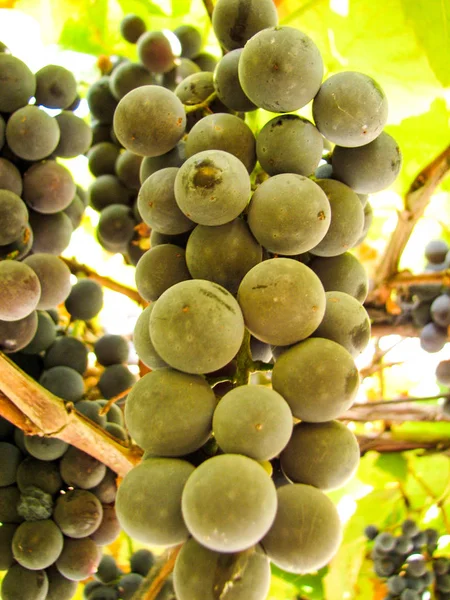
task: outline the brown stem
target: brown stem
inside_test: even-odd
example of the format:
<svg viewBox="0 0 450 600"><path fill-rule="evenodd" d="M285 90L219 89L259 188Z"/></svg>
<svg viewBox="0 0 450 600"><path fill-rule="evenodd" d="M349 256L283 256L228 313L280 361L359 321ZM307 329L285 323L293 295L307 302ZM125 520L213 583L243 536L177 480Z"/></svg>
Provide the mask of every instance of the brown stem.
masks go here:
<svg viewBox="0 0 450 600"><path fill-rule="evenodd" d="M109 411L112 405L128 395L131 391L133 387L130 387L117 395L109 399L107 403L100 409L99 414L99 415L103 416L107 414Z"/></svg>
<svg viewBox="0 0 450 600"><path fill-rule="evenodd" d="M366 405L358 405L351 408L338 418L341 420L360 422L382 421L405 422L403 421L442 422L450 422L450 416L445 415L441 409L435 405L422 405L418 404L413 401L408 403L405 399L405 405L403 406L396 402L391 402L387 404L381 404L368 402Z"/></svg>
<svg viewBox="0 0 450 600"><path fill-rule="evenodd" d="M388 435L384 435L375 437L365 436L357 436L362 457L367 451L375 451L381 453L401 452L418 449L432 451L441 452L450 448L450 441L447 439L427 442L410 440L402 440L394 439Z"/></svg>
<svg viewBox="0 0 450 600"><path fill-rule="evenodd" d="M380 258L378 266L375 270L374 287L369 299L384 303L389 295L389 281L397 274L399 261L416 223L421 217L435 190L444 178L450 169L450 145L444 150L435 159L420 172L412 183L405 197L403 210L399 212L397 225L383 254Z"/></svg>
<svg viewBox="0 0 450 600"><path fill-rule="evenodd" d="M165 582L173 570L176 559L183 545L180 545L169 549L162 554L150 571L148 575L132 598L132 600L156 600Z"/></svg>
<svg viewBox="0 0 450 600"><path fill-rule="evenodd" d="M419 337L421 329L415 327L413 323L403 323L397 325L393 323L380 323L378 324L372 324L372 335L377 337L381 337L389 335L398 335L402 337Z"/></svg>
<svg viewBox="0 0 450 600"><path fill-rule="evenodd" d="M135 446L126 447L117 441L113 437L83 415L76 413L73 403L66 403L43 388L30 377L24 373L4 355L0 352L0 389L10 402L14 404L19 412L23 414L23 419L4 400L0 404L0 414L6 418L11 417L11 421L26 432L34 433L63 440L98 459L120 475L123 476L141 460L142 450Z"/></svg>
<svg viewBox="0 0 450 600"><path fill-rule="evenodd" d="M60 257L67 265L73 274L82 273L102 286L124 295L126 296L141 306L146 306L148 303L139 295L138 291L120 283L108 277L103 276L99 274L87 265L82 264L77 262L75 258L72 258Z"/></svg>
<svg viewBox="0 0 450 600"><path fill-rule="evenodd" d="M203 0L203 3L206 11L211 21L212 21L212 16L214 8L214 6L212 0Z"/></svg>
<svg viewBox="0 0 450 600"><path fill-rule="evenodd" d="M447 270L427 273L413 274L408 271L403 271L396 274L385 284L391 289L399 288L414 285L419 285L440 284L443 286L450 286L450 269L445 269Z"/></svg>

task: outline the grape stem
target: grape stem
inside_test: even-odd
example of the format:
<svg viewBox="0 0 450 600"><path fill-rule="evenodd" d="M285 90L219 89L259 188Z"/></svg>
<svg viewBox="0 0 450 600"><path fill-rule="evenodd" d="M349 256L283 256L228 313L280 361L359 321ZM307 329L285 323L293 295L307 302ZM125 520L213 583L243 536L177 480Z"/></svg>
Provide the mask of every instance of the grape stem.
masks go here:
<svg viewBox="0 0 450 600"><path fill-rule="evenodd" d="M211 21L212 21L212 16L214 8L214 6L212 0L203 0L203 3L206 11Z"/></svg>
<svg viewBox="0 0 450 600"><path fill-rule="evenodd" d="M240 348L236 357L237 365L236 373L234 379L235 386L247 385L249 382L250 375L254 370L254 364L251 358L250 343L250 333L246 328L245 330L244 337Z"/></svg>
<svg viewBox="0 0 450 600"><path fill-rule="evenodd" d="M104 416L102 415L106 415L109 411L112 405L114 404L125 397L131 392L132 388L132 386L113 397L109 399L107 403L99 410L99 415Z"/></svg>
<svg viewBox="0 0 450 600"><path fill-rule="evenodd" d="M198 110L204 110L210 113L212 112L208 106L217 98L217 92L214 92L203 101L197 104L191 105L185 105L185 109L186 115L197 111Z"/></svg>
<svg viewBox="0 0 450 600"><path fill-rule="evenodd" d="M132 596L132 600L156 600L165 582L173 570L176 559L181 549L182 545L180 545L166 551L160 556L139 588Z"/></svg>

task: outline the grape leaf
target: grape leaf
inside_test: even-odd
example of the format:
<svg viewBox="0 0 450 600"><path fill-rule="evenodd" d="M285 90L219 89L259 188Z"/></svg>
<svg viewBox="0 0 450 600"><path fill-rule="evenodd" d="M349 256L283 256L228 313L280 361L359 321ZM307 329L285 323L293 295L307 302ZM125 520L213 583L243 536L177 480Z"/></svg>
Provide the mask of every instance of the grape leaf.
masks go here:
<svg viewBox="0 0 450 600"><path fill-rule="evenodd" d="M407 476L407 461L404 455L397 453L388 453L384 454L381 454L375 462L375 466L392 475L396 479L400 481L405 481Z"/></svg>
<svg viewBox="0 0 450 600"><path fill-rule="evenodd" d="M178 17L183 16L189 13L191 8L192 0L172 0L171 3L172 9L171 11L172 17Z"/></svg>

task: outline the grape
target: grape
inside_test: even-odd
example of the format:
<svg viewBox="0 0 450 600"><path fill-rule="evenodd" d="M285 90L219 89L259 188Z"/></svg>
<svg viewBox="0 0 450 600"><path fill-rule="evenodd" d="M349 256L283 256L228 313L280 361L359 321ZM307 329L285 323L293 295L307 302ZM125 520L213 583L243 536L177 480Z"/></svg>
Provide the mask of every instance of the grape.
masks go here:
<svg viewBox="0 0 450 600"><path fill-rule="evenodd" d="M150 329L149 325L151 313L155 305L151 303L140 315L135 325L133 337L133 340L136 352L143 363L153 370L166 367L169 365L157 354L150 337Z"/></svg>
<svg viewBox="0 0 450 600"><path fill-rule="evenodd" d="M437 545L438 540L440 536L439 532L435 529L431 528L426 528L423 533L425 533L427 539L426 540L427 545L432 547Z"/></svg>
<svg viewBox="0 0 450 600"><path fill-rule="evenodd" d="M94 351L98 361L101 365L106 366L117 364L126 363L128 359L129 351L128 341L123 337L119 335L105 334L97 340L94 346Z"/></svg>
<svg viewBox="0 0 450 600"><path fill-rule="evenodd" d="M293 255L302 253L316 247L327 233L333 220L330 209L330 204L325 194L316 183L302 176L294 174L284 174L271 177L261 184L252 196L248 212L248 223L253 234L262 246L271 252L287 255Z"/></svg>
<svg viewBox="0 0 450 600"><path fill-rule="evenodd" d="M190 59L195 57L199 54L202 44L202 37L199 31L191 25L179 25L173 32L179 40L182 48L181 53L182 57L190 58Z"/></svg>
<svg viewBox="0 0 450 600"><path fill-rule="evenodd" d="M426 245L425 250L425 257L430 263L435 264L439 264L444 262L446 258L447 253L449 250L449 246L445 241L437 239L438 240L432 240Z"/></svg>
<svg viewBox="0 0 450 600"><path fill-rule="evenodd" d="M1 595L3 600L16 600L19 598L22 600L44 600L47 598L48 584L48 580L44 570L30 570L25 568L18 564L16 564L9 568L2 582L1 589Z"/></svg>
<svg viewBox="0 0 450 600"><path fill-rule="evenodd" d="M195 73L185 78L177 87L174 92L185 106L192 106L208 100L209 113L225 113L230 110L217 98L214 98L213 94L215 94L214 77L212 72ZM187 120L186 131L189 132L195 124L205 116L206 112L204 108L201 107L187 114Z"/></svg>
<svg viewBox="0 0 450 600"><path fill-rule="evenodd" d="M379 560L374 560L374 569L376 574L380 577L388 577L395 573L397 569L395 562L389 558L382 558Z"/></svg>
<svg viewBox="0 0 450 600"><path fill-rule="evenodd" d="M96 545L90 538L76 539L72 539L66 537L61 555L56 562L56 566L59 572L65 577L73 581L78 581L83 580L95 573L101 558L101 552Z"/></svg>
<svg viewBox="0 0 450 600"><path fill-rule="evenodd" d="M399 594L405 589L406 585L405 580L404 578L399 576L400 575L395 575L390 577L387 581L388 590L393 594L397 595Z"/></svg>
<svg viewBox="0 0 450 600"><path fill-rule="evenodd" d="M104 76L92 84L87 91L87 100L91 117L95 119L102 124L112 124L116 108L118 103L112 94L110 88L110 77Z"/></svg>
<svg viewBox="0 0 450 600"><path fill-rule="evenodd" d="M28 104L31 97L34 96L36 88L36 80L34 75L25 63L13 56L2 52L0 55L0 71L1 75L0 80L1 84L0 101L0 111L10 113L15 111Z"/></svg>
<svg viewBox="0 0 450 600"><path fill-rule="evenodd" d="M21 260L29 254L32 248L33 242L33 233L30 227L28 225L16 240L9 244L0 247L0 260Z"/></svg>
<svg viewBox="0 0 450 600"><path fill-rule="evenodd" d="M446 294L442 294L433 300L430 309L431 317L435 324L441 327L446 328L450 325L450 297Z"/></svg>
<svg viewBox="0 0 450 600"><path fill-rule="evenodd" d="M126 365L120 364L116 364L107 367L102 374L98 382L98 386L104 398L109 399L120 394L129 388L132 387L136 380L135 376L131 373Z"/></svg>
<svg viewBox="0 0 450 600"><path fill-rule="evenodd" d="M396 540L394 536L388 532L382 532L377 536L375 540L375 544L374 548L383 552L384 553L392 551L396 546Z"/></svg>
<svg viewBox="0 0 450 600"><path fill-rule="evenodd" d="M247 457L236 454L226 454L216 456L203 462L188 479L182 495L182 508L184 521L193 537L204 546L218 552L238 552L251 547L264 536L272 524L275 516L277 503L275 488L271 479L258 463Z"/></svg>
<svg viewBox="0 0 450 600"><path fill-rule="evenodd" d="M244 92L254 104L263 109L274 112L289 112L298 110L310 102L319 90L323 74L323 63L319 50L312 40L304 33L292 27L273 27L264 29L255 35L246 43L239 62L239 79Z"/></svg>
<svg viewBox="0 0 450 600"><path fill-rule="evenodd" d="M180 168L175 178L175 199L182 212L191 220L202 225L221 225L229 222L236 218L245 208L250 197L251 185L248 173L242 162L233 155L221 150L211 150L197 153L189 158Z"/></svg>
<svg viewBox="0 0 450 600"><path fill-rule="evenodd" d="M9 353L16 352L26 347L32 340L37 330L38 322L37 311L34 311L27 316L21 319L12 321L6 321L0 320L0 349L2 352Z"/></svg>
<svg viewBox="0 0 450 600"><path fill-rule="evenodd" d="M162 244L148 250L141 258L136 266L135 277L136 285L139 293L146 301L155 301L168 289L175 284L184 281L192 279L186 263L185 252L183 248L170 244Z"/></svg>
<svg viewBox="0 0 450 600"><path fill-rule="evenodd" d="M372 205L368 202L363 206L364 221L362 231L360 236L356 242L354 243L354 247L359 246L366 238L373 221L373 212Z"/></svg>
<svg viewBox="0 0 450 600"><path fill-rule="evenodd" d="M187 266L192 277L198 279L206 279L222 286L232 294L236 294L239 286L243 278L249 270L262 261L262 249L253 236L244 220L238 218L223 225L213 227L198 225L190 235L186 249L186 258Z"/></svg>
<svg viewBox="0 0 450 600"><path fill-rule="evenodd" d="M105 475L99 484L93 488L90 489L90 492L96 496L103 504L110 504L114 502L117 493L116 474L108 468Z"/></svg>
<svg viewBox="0 0 450 600"><path fill-rule="evenodd" d="M384 131L374 140L367 145L356 148L347 148L339 146L335 146L332 157L332 163L334 176L358 193L374 193L387 188L394 182L400 170L402 160L400 150L395 140Z"/></svg>
<svg viewBox="0 0 450 600"><path fill-rule="evenodd" d="M0 245L5 245L15 241L23 232L27 224L28 218L28 211L26 206L19 196L15 193L5 189L0 189ZM0 170L2 165L0 163Z"/></svg>
<svg viewBox="0 0 450 600"><path fill-rule="evenodd" d="M0 158L0 201L2 205L7 202L7 198L11 197L6 192L11 192L17 196L21 196L23 187L21 174L17 167L10 161L4 158ZM10 214L8 218L12 218ZM2 224L2 229L5 227ZM3 215L1 219L5 218ZM17 202L15 206L18 206ZM17 216L15 216L16 220Z"/></svg>
<svg viewBox="0 0 450 600"><path fill-rule="evenodd" d="M330 76L321 86L313 101L313 115L315 123L322 135L332 142L344 147L355 147L362 146L371 142L381 133L387 121L388 111L387 99L384 92L375 80L361 72L347 71Z"/></svg>
<svg viewBox="0 0 450 600"><path fill-rule="evenodd" d="M101 583L97 581L93 580L89 580L84 586L83 591L83 599L84 599L88 600L90 595L93 591L97 589L101 589L103 587Z"/></svg>
<svg viewBox="0 0 450 600"><path fill-rule="evenodd" d="M310 121L296 115L288 114L276 117L265 124L257 137L256 150L259 162L264 170L271 175L286 173L295 173L299 175L308 176L314 172L321 160L323 148L323 137Z"/></svg>
<svg viewBox="0 0 450 600"><path fill-rule="evenodd" d="M79 196L75 195L70 204L65 208L63 212L68 216L72 224L73 230L74 230L80 226L84 214L85 206Z"/></svg>
<svg viewBox="0 0 450 600"><path fill-rule="evenodd" d="M84 393L84 382L82 376L78 372L71 368L66 366L56 366L45 370L39 380L40 384L54 395L67 401L76 402L81 399Z"/></svg>
<svg viewBox="0 0 450 600"><path fill-rule="evenodd" d="M3 147L5 142L5 134L6 124L4 119L1 115L0 117L0 151Z"/></svg>
<svg viewBox="0 0 450 600"><path fill-rule="evenodd" d="M109 423L109 421L106 425L105 430L109 433L114 437L122 441L127 442L129 441L129 437L124 427L115 423Z"/></svg>
<svg viewBox="0 0 450 600"><path fill-rule="evenodd" d="M438 575L436 578L436 588L441 592L450 592L450 575L446 574L444 575Z"/></svg>
<svg viewBox="0 0 450 600"><path fill-rule="evenodd" d="M103 291L100 285L95 281L86 278L78 281L73 287L68 297L65 302L65 307L73 320L81 319L82 320L89 320L93 318L99 313L103 306Z"/></svg>
<svg viewBox="0 0 450 600"><path fill-rule="evenodd" d="M101 522L103 514L102 505L96 496L91 492L84 490L74 489L58 497L55 507L53 517L63 534L72 538L83 538L88 536L94 532L99 526Z"/></svg>
<svg viewBox="0 0 450 600"><path fill-rule="evenodd" d="M101 142L105 142L105 141L109 142L113 141L113 133L111 129L111 123L101 123L94 121L91 125L92 136L92 140L91 147Z"/></svg>
<svg viewBox="0 0 450 600"><path fill-rule="evenodd" d="M147 549L143 548L136 551L131 555L130 560L130 568L133 573L137 573L144 577L146 577L154 563L154 555Z"/></svg>
<svg viewBox="0 0 450 600"><path fill-rule="evenodd" d="M433 561L433 570L436 575L437 576L441 576L447 574L450 568L450 562L448 558L443 557L439 557L434 560Z"/></svg>
<svg viewBox="0 0 450 600"><path fill-rule="evenodd" d="M161 74L166 73L175 67L175 56L173 52L169 38L161 31L147 31L140 36L137 42L137 48L139 59L150 72Z"/></svg>
<svg viewBox="0 0 450 600"><path fill-rule="evenodd" d="M176 179L179 169L173 167L169 167L157 171L146 179L141 188L138 197L138 210L144 222L152 228L161 233L172 235L183 233L192 229L196 225L190 219L186 217L180 209L176 201L174 189Z"/></svg>
<svg viewBox="0 0 450 600"><path fill-rule="evenodd" d="M176 235L172 235L161 233L153 229L150 235L150 247L154 247L158 245L169 243L176 245L185 249L189 238L191 231L188 231L181 234Z"/></svg>
<svg viewBox="0 0 450 600"><path fill-rule="evenodd" d="M240 83L238 73L238 68L240 57L242 53L242 48L238 48L227 53L218 63L214 71L214 86L218 97L229 109L240 112L247 112L255 110L257 107L249 99L245 94Z"/></svg>
<svg viewBox="0 0 450 600"><path fill-rule="evenodd" d="M421 600L421 595L415 591L410 589L404 589L400 596L400 600Z"/></svg>
<svg viewBox="0 0 450 600"><path fill-rule="evenodd" d="M103 516L101 524L97 529L90 537L97 545L109 545L117 539L121 532L121 527L116 515L114 506L107 505L103 505Z"/></svg>
<svg viewBox="0 0 450 600"><path fill-rule="evenodd" d="M218 284L196 279L178 283L171 287L158 299L150 318L150 336L156 351L169 365L176 369L195 374L212 372L226 365L237 354L244 335L244 321L238 304L232 295Z"/></svg>
<svg viewBox="0 0 450 600"><path fill-rule="evenodd" d="M283 396L290 406L294 416L300 419L313 423L320 423L337 418L350 407L353 402L359 387L359 375L351 355L340 345L332 341L321 338L310 338L292 347L279 358L275 364L272 375L273 388Z"/></svg>
<svg viewBox="0 0 450 600"><path fill-rule="evenodd" d="M180 141L174 148L167 153L156 157L144 157L141 163L139 175L141 185L154 173L162 169L173 167L179 168L186 160L185 151L185 141Z"/></svg>
<svg viewBox="0 0 450 600"><path fill-rule="evenodd" d="M331 207L331 223L327 232L323 239L315 247L310 250L312 254L325 257L332 257L343 253L355 244L361 235L364 223L364 210L356 194L348 187L338 181L327 179L318 180L317 184L326 194Z"/></svg>
<svg viewBox="0 0 450 600"><path fill-rule="evenodd" d="M137 42L139 38L147 29L145 23L143 19L137 15L132 14L125 15L120 24L120 32L123 38L127 41L133 44Z"/></svg>
<svg viewBox="0 0 450 600"><path fill-rule="evenodd" d="M418 578L423 576L426 572L427 567L425 559L421 556L414 556L407 558L406 576L414 578Z"/></svg>
<svg viewBox="0 0 450 600"><path fill-rule="evenodd" d="M250 0L219 0L214 7L212 21L214 32L220 44L227 50L231 50L243 47L246 42L258 32L270 27L275 27L278 23L278 18L276 8L272 0L259 0L257 6Z"/></svg>
<svg viewBox="0 0 450 600"><path fill-rule="evenodd" d="M0 487L0 521L2 524L9 523L20 523L25 519L17 512L17 507L20 497L20 493L18 487L14 485L4 487ZM19 478L19 468L16 476Z"/></svg>
<svg viewBox="0 0 450 600"><path fill-rule="evenodd" d="M55 438L49 438L37 436L25 436L24 441L26 449L30 455L40 460L49 461L56 460L63 456L69 446L69 444L62 440Z"/></svg>
<svg viewBox="0 0 450 600"><path fill-rule="evenodd" d="M14 558L12 552L11 545L12 539L17 528L17 525L13 524L2 524L0 528L0 570L4 571L8 569L12 566L14 562Z"/></svg>
<svg viewBox="0 0 450 600"><path fill-rule="evenodd" d="M331 421L323 423L301 423L295 426L292 436L287 445L281 453L281 466L286 476L295 483L301 483L312 485L325 491L338 488L345 484L355 473L359 463L360 452L358 442L354 434L343 424L337 421Z"/></svg>
<svg viewBox="0 0 450 600"><path fill-rule="evenodd" d="M53 508L53 501L52 496L39 488L32 486L28 486L21 494L17 509L18 513L27 521L39 521L48 519L52 516Z"/></svg>
<svg viewBox="0 0 450 600"><path fill-rule="evenodd" d="M120 181L129 189L138 191L141 185L139 177L140 169L143 159L143 157L137 155L127 150L126 150L120 154L115 163L115 172Z"/></svg>
<svg viewBox="0 0 450 600"><path fill-rule="evenodd" d="M64 158L72 158L82 154L85 154L91 145L93 135L91 129L84 120L67 110L62 112L55 117L60 130L60 138L57 146L54 152L58 156Z"/></svg>
<svg viewBox="0 0 450 600"><path fill-rule="evenodd" d="M15 321L26 318L36 308L39 301L41 290L39 279L33 270L26 264L10 260L0 261L0 319L4 321Z"/></svg>
<svg viewBox="0 0 450 600"><path fill-rule="evenodd" d="M213 412L216 406L216 399L210 387L201 377L178 372L172 369L160 369L146 375L137 382L128 396L125 408L125 418L128 430L135 441L146 451L158 456L182 456L198 449L207 441L211 433Z"/></svg>
<svg viewBox="0 0 450 600"><path fill-rule="evenodd" d="M447 341L447 329L442 328L434 323L427 323L423 328L420 334L420 342L421 348L427 352L431 353L438 352L444 347Z"/></svg>
<svg viewBox="0 0 450 600"><path fill-rule="evenodd" d="M348 294L341 292L326 292L326 305L324 318L313 334L314 337L320 337L332 340L340 344L354 357L358 356L366 347L370 340L370 334L371 328L369 316L367 312L361 304L354 298Z"/></svg>
<svg viewBox="0 0 450 600"><path fill-rule="evenodd" d="M214 56L206 52L204 52L199 54L193 59L196 64L201 68L202 72L214 72L216 66L219 60Z"/></svg>
<svg viewBox="0 0 450 600"><path fill-rule="evenodd" d="M411 553L413 549L413 544L410 538L404 535L402 535L397 538L396 543L394 550L398 554L403 555L407 555Z"/></svg>
<svg viewBox="0 0 450 600"><path fill-rule="evenodd" d="M17 484L21 492L24 493L28 487L36 487L53 496L58 493L63 484L61 476L59 472L59 467L57 463L43 461L30 457L26 457L20 464L17 471Z"/></svg>
<svg viewBox="0 0 450 600"><path fill-rule="evenodd" d="M106 141L93 145L87 153L89 170L95 177L99 177L100 175L115 174L115 164L120 152L119 147L111 142Z"/></svg>
<svg viewBox="0 0 450 600"><path fill-rule="evenodd" d="M220 113L206 116L193 126L189 134L186 144L186 156L189 158L201 152L209 150L221 150L233 155L243 163L249 173L253 172L256 162L256 143L254 135L248 125L241 119L236 116L224 113Z"/></svg>
<svg viewBox="0 0 450 600"><path fill-rule="evenodd" d="M63 337L58 338L52 346L47 350L44 361L45 367L47 369L51 369L52 367L63 366L69 367L81 374L85 373L87 366L88 352L86 346L78 339L71 337Z"/></svg>
<svg viewBox="0 0 450 600"><path fill-rule="evenodd" d="M151 85L155 84L155 78L145 66L138 63L128 62L124 62L117 67L113 72L110 78L109 83L111 92L115 99L119 101L130 91L144 85Z"/></svg>
<svg viewBox="0 0 450 600"><path fill-rule="evenodd" d="M326 292L331 291L337 291L346 293L354 297L362 304L366 298L368 291L368 281L367 274L363 266L355 256L347 252L338 256L330 257L314 257L309 266L319 278Z"/></svg>
<svg viewBox="0 0 450 600"><path fill-rule="evenodd" d="M132 210L127 206L119 204L113 204L108 206L101 211L100 218L97 229L97 233L99 241L106 249L112 252L124 251L133 238L135 231L136 222L133 217Z"/></svg>
<svg viewBox="0 0 450 600"><path fill-rule="evenodd" d="M0 487L8 486L14 484L16 481L17 468L22 460L22 456L20 450L15 445L5 442L0 442Z"/></svg>
<svg viewBox="0 0 450 600"><path fill-rule="evenodd" d="M100 175L89 187L89 203L95 210L100 211L111 205L117 204L130 205L130 192L116 176L111 174Z"/></svg>
<svg viewBox="0 0 450 600"><path fill-rule="evenodd" d="M77 86L75 78L73 74L62 66L56 65L47 65L39 70L36 74L36 104L45 106L49 108L55 108L64 109L70 106L74 101L77 96Z"/></svg>
<svg viewBox="0 0 450 600"><path fill-rule="evenodd" d="M122 573L123 572L119 569L115 559L109 555L103 555L99 565L97 571L94 575L95 579L105 584L112 583L119 578Z"/></svg>
<svg viewBox="0 0 450 600"><path fill-rule="evenodd" d="M6 132L6 139L11 150L19 157L26 160L35 161L43 159L49 156L56 148L58 144L60 136L60 132L57 121L46 113L35 106L28 105L14 112L10 117L7 123Z"/></svg>
<svg viewBox="0 0 450 600"><path fill-rule="evenodd" d="M65 213L61 212L50 214L43 214L36 212L30 210L29 218L33 233L34 238L32 248L34 253L46 253L59 255L64 251L69 244L71 236L73 231L73 227L70 219Z"/></svg>
<svg viewBox="0 0 450 600"><path fill-rule="evenodd" d="M92 421L96 423L103 428L106 426L107 420L106 416L99 415L100 408L100 404L96 401L85 400L81 400L76 403L76 411L82 414Z"/></svg>
<svg viewBox="0 0 450 600"><path fill-rule="evenodd" d="M71 600L75 595L77 588L77 583L69 580L59 573L56 567L52 564L46 571L49 587L46 598L46 600Z"/></svg>
<svg viewBox="0 0 450 600"><path fill-rule="evenodd" d="M106 472L106 466L93 457L74 447L70 446L60 462L60 472L63 479L67 485L74 487L78 487L82 489L89 489L99 484L102 480Z"/></svg>
<svg viewBox="0 0 450 600"><path fill-rule="evenodd" d="M52 520L47 519L33 522L28 521L23 523L17 528L12 541L12 549L15 560L24 567L33 570L43 569L48 567L56 561L60 555L63 547L63 536L60 530Z"/></svg>
<svg viewBox="0 0 450 600"><path fill-rule="evenodd" d="M244 277L239 287L238 294L238 301L243 313L246 326L253 335L262 341L275 345L288 345L308 337L321 322L325 309L325 294L319 280L308 267L292 259L286 258L277 258L264 261L251 269Z"/></svg>
<svg viewBox="0 0 450 600"><path fill-rule="evenodd" d="M377 526L373 525L369 525L365 527L364 532L365 536L370 540L374 540L377 536L379 534L379 530Z"/></svg>
<svg viewBox="0 0 450 600"><path fill-rule="evenodd" d="M163 86L173 92L177 86L189 76L200 71L199 66L191 60L187 58L179 58L175 60L175 67L168 72L164 74L162 81Z"/></svg>
<svg viewBox="0 0 450 600"><path fill-rule="evenodd" d="M42 253L38 253L30 256L24 260L24 264L30 267L36 274L39 280L41 287L41 295L37 307L39 309L44 310L55 307L62 303L67 297L71 291L70 274L70 270L66 264L58 257L51 254Z"/></svg>
<svg viewBox="0 0 450 600"><path fill-rule="evenodd" d="M34 210L40 213L49 214L59 212L68 206L74 197L76 189L72 176L69 170L54 161L45 161L36 164L26 171L23 182L24 183L23 196L26 203Z"/></svg>
<svg viewBox="0 0 450 600"><path fill-rule="evenodd" d="M294 484L281 487L277 490L278 502L278 508L274 523L267 534L261 542L270 560L279 567L286 571L301 574L317 570L325 565L336 552L340 544L342 536L342 528L336 508L329 498L322 492L310 486L299 484Z"/></svg>
<svg viewBox="0 0 450 600"><path fill-rule="evenodd" d="M134 539L149 544L171 546L181 543L189 536L181 512L181 497L183 489L188 478L194 470L193 466L186 461L170 458L149 458L131 470L124 478L118 490L116 501L117 516L124 531Z"/></svg>
<svg viewBox="0 0 450 600"><path fill-rule="evenodd" d="M132 600L133 596L140 586L143 581L143 576L133 572L126 575L121 578L118 584L118 588L120 596L123 600Z"/></svg>

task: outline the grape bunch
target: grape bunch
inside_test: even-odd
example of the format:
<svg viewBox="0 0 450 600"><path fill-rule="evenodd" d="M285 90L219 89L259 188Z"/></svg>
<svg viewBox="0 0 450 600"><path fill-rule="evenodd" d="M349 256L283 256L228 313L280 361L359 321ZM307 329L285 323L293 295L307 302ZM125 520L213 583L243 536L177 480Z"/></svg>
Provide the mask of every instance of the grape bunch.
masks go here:
<svg viewBox="0 0 450 600"><path fill-rule="evenodd" d="M386 582L388 593L384 600L422 600L424 593L432 589L437 600L447 600L450 596L450 560L445 557L435 556L439 534L437 530L432 528L420 530L416 522L407 518L401 525L401 533L396 536L388 532L380 532L376 526L370 525L366 527L365 534L369 541L373 541L371 552L375 573Z"/></svg>

